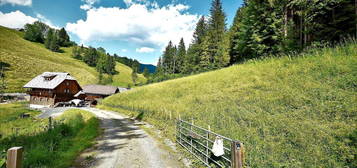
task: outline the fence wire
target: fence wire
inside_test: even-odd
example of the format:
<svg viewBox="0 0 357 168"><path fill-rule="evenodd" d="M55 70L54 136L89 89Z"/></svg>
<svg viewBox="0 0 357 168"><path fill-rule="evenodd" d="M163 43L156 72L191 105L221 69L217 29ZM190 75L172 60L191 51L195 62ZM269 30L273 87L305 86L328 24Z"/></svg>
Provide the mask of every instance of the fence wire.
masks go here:
<svg viewBox="0 0 357 168"><path fill-rule="evenodd" d="M177 121L176 132L176 140L178 144L179 144L198 159L205 165L208 167L231 167L232 162L231 159L231 151L230 146L233 140L224 136L218 134L211 131L195 125L186 121L178 119ZM218 157L214 156L211 150L215 141L216 137L220 137L223 139L224 149L224 155Z"/></svg>

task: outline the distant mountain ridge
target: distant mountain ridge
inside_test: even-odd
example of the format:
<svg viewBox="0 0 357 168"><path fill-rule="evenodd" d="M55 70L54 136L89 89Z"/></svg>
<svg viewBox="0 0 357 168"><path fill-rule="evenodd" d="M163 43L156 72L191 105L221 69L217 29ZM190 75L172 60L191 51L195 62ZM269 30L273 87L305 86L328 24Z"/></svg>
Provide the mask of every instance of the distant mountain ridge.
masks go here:
<svg viewBox="0 0 357 168"><path fill-rule="evenodd" d="M155 73L156 71L156 66L155 66L151 64L141 64L140 62L139 72L143 72L145 68L147 68L150 74L151 73Z"/></svg>

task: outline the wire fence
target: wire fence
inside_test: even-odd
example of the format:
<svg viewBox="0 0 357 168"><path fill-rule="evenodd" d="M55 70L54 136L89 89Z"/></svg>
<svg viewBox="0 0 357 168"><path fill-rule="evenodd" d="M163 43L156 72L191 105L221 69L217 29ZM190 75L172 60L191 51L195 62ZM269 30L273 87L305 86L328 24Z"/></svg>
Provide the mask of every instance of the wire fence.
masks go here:
<svg viewBox="0 0 357 168"><path fill-rule="evenodd" d="M13 127L10 129L3 129L2 133L1 131L0 134L0 139L4 137L16 137L21 135L22 136L33 136L38 134L39 133L45 132L58 126L62 124L64 124L64 120L53 120L53 118L49 116L48 121L37 121L40 123L34 126L31 126L31 128L25 127Z"/></svg>
<svg viewBox="0 0 357 168"><path fill-rule="evenodd" d="M241 148L243 147L239 141L235 141L227 137L220 135L209 130L195 125L192 123L179 119L178 118L176 128L176 140L178 144L179 144L193 155L198 159L205 165L208 167L230 167L235 168L243 166L242 159L243 157ZM218 157L213 154L211 149L212 149L214 143L216 138L222 139L223 143L223 148L224 154Z"/></svg>

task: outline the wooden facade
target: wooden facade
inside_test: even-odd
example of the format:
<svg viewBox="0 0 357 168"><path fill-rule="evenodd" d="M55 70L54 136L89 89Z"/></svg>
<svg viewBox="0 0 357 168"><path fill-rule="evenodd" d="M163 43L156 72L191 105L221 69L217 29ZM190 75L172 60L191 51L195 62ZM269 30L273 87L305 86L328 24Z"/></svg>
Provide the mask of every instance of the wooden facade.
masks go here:
<svg viewBox="0 0 357 168"><path fill-rule="evenodd" d="M67 102L73 99L75 99L74 96L77 93L81 90L81 88L76 80L65 80L55 88L53 89L49 89L31 88L28 92L30 95L30 104L36 104L40 105L51 106L59 102Z"/></svg>

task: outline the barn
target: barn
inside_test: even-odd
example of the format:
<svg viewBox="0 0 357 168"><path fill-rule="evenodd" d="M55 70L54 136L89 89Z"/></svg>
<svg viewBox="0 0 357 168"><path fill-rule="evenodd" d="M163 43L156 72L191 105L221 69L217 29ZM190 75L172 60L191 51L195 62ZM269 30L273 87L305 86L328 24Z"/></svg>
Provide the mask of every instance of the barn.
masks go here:
<svg viewBox="0 0 357 168"><path fill-rule="evenodd" d="M102 99L106 97L114 94L119 93L119 91L118 87L105 85L87 85L83 87L83 91L82 91L86 96L85 100L91 100Z"/></svg>
<svg viewBox="0 0 357 168"><path fill-rule="evenodd" d="M82 90L81 86L79 84L69 73L59 72L45 72L31 80L31 81L23 86L28 89L28 93L30 96L30 104L42 105L47 106L52 106L59 102L65 102L69 101L73 99L75 94Z"/></svg>

